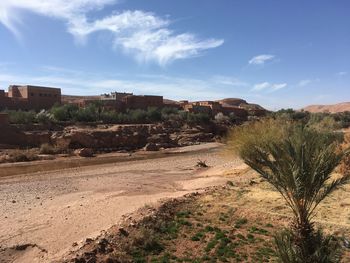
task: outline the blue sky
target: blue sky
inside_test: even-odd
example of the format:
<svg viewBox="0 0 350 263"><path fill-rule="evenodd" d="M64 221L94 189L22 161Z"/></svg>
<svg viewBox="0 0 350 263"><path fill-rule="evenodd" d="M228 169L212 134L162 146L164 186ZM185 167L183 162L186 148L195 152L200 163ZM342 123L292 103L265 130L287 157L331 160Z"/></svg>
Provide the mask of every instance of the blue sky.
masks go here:
<svg viewBox="0 0 350 263"><path fill-rule="evenodd" d="M64 94L87 95L99 94L112 91L127 91L139 94L161 94L167 98L198 100L237 97L274 109L285 107L299 108L311 104L325 104L350 101L350 2L346 0L299 0L289 1L267 0L219 0L66 0L0 0L0 88L5 89L11 84L31 84L61 87Z"/></svg>

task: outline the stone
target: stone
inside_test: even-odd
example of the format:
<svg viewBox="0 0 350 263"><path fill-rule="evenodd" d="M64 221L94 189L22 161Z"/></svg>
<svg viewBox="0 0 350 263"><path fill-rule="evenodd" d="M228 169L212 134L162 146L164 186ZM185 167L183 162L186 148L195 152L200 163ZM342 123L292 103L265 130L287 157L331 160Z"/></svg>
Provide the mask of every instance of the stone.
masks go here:
<svg viewBox="0 0 350 263"><path fill-rule="evenodd" d="M119 228L119 232L124 236L128 236L130 234L123 228Z"/></svg>
<svg viewBox="0 0 350 263"><path fill-rule="evenodd" d="M145 151L158 151L159 149L159 147L154 143L147 143L145 147L144 148Z"/></svg>
<svg viewBox="0 0 350 263"><path fill-rule="evenodd" d="M94 155L94 153L92 149L88 148L81 148L83 149L79 149L75 151L75 154L80 156L83 157L93 157Z"/></svg>

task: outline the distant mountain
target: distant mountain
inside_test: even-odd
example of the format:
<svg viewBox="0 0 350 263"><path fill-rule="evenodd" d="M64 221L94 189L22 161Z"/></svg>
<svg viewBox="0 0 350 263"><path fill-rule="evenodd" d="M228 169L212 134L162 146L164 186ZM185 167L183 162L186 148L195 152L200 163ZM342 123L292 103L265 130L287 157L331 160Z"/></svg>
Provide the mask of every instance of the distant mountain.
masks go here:
<svg viewBox="0 0 350 263"><path fill-rule="evenodd" d="M350 111L350 102L343 102L345 103L341 103L330 105L311 105L304 108L303 109L303 110L314 113L319 112L325 112L336 113L341 112Z"/></svg>

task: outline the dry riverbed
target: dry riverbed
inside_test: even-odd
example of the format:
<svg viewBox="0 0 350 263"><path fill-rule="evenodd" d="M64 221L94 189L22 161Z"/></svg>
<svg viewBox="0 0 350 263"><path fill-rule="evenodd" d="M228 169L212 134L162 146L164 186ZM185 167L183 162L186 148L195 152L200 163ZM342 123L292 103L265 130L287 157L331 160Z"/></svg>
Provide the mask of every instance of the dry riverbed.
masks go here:
<svg viewBox="0 0 350 263"><path fill-rule="evenodd" d="M267 183L262 180L252 171L241 166L241 169L236 169L221 175L229 180L225 186L211 187L198 194L193 193L181 198L172 199L153 207L146 206L135 213L125 216L121 222L108 230L95 240L87 240L82 248L67 255L60 262L125 262L214 262L248 262L252 263L267 262L278 262L275 254L273 238L275 232L289 226L292 215L279 194ZM350 251L348 246L350 234L349 208L350 196L350 185L332 195L319 207L319 211L314 219L317 226L326 232L334 235L343 245L344 256L342 262L350 262Z"/></svg>
<svg viewBox="0 0 350 263"><path fill-rule="evenodd" d="M242 163L238 160L226 159L221 153L221 144L211 143L170 150L167 154L145 158L90 166L84 166L63 170L49 171L0 177L0 262L49 262L59 258L87 238L93 238L119 221L123 214L132 212L145 205L157 202L162 198L177 197L211 186L224 184L228 180L227 176L222 176L226 171L241 167ZM198 160L204 160L211 168L203 169L195 167ZM51 165L49 160L46 165Z"/></svg>

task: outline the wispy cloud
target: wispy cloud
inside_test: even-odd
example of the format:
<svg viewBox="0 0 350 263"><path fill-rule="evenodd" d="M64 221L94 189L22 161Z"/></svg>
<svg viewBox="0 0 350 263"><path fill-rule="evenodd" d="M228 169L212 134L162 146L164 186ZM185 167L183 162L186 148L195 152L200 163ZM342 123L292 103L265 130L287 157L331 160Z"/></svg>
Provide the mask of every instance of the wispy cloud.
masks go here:
<svg viewBox="0 0 350 263"><path fill-rule="evenodd" d="M302 87L306 86L312 82L312 80L308 79L303 80L299 81L298 86Z"/></svg>
<svg viewBox="0 0 350 263"><path fill-rule="evenodd" d="M251 59L250 59L248 63L254 65L262 65L269 61L271 61L276 57L273 55L267 54L264 54L256 56Z"/></svg>
<svg viewBox="0 0 350 263"><path fill-rule="evenodd" d="M275 84L267 82L263 82L261 83L255 84L252 90L253 91L264 91L273 92L284 88L287 87L287 83L277 83Z"/></svg>
<svg viewBox="0 0 350 263"><path fill-rule="evenodd" d="M304 87L316 82L318 82L321 80L318 78L314 78L316 79L306 79L300 80L297 84L298 87Z"/></svg>
<svg viewBox="0 0 350 263"><path fill-rule="evenodd" d="M338 76L344 76L348 74L348 72L342 71L338 72L335 74Z"/></svg>
<svg viewBox="0 0 350 263"><path fill-rule="evenodd" d="M137 31L124 37L116 37L115 42L116 46L121 46L126 52L134 54L135 58L140 62L155 61L161 65L165 65L177 59L183 59L200 55L201 51L208 49L217 47L223 44L223 40L210 39L206 40L199 40L192 34L186 33L177 35L168 29L163 28L158 30L145 30Z"/></svg>
<svg viewBox="0 0 350 263"><path fill-rule="evenodd" d="M224 43L224 39L200 39L195 34L189 33L182 33L178 34L169 28L171 21L167 18L160 17L153 13L140 10L127 10L119 13L115 12L108 16L93 20L89 19L89 14L102 9L108 5L116 4L118 0L53 0L49 1L35 0L1 0L0 5L0 22L18 36L20 35L18 28L22 19L22 12L18 11L26 10L30 12L60 20L66 23L67 31L80 43L85 43L89 35L102 31L109 31L113 36L114 40L113 47L120 48L140 62L146 62L153 61L161 65L165 65L179 59L184 59L199 56L203 50L219 47Z"/></svg>
<svg viewBox="0 0 350 263"><path fill-rule="evenodd" d="M212 81L218 84L220 84L235 87L245 87L250 85L248 83L237 78L232 77L224 76L217 75L212 78Z"/></svg>

